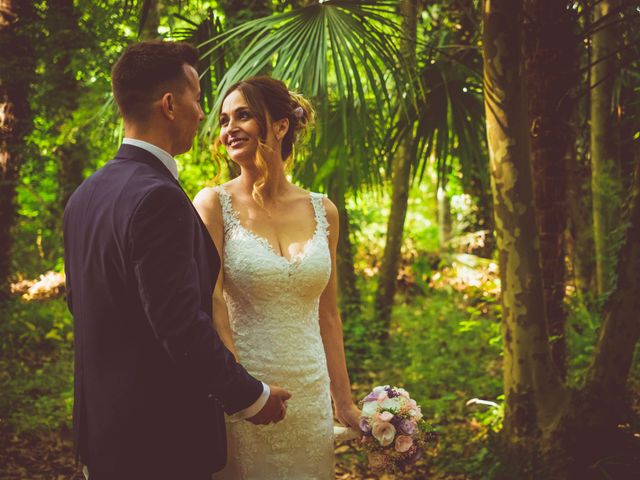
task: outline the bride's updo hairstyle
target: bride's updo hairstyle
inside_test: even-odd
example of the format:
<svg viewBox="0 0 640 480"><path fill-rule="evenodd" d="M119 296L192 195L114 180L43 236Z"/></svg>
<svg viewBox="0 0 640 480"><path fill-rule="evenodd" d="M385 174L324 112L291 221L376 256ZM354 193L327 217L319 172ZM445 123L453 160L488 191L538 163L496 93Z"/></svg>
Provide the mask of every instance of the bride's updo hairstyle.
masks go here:
<svg viewBox="0 0 640 480"><path fill-rule="evenodd" d="M295 144L304 137L308 127L313 123L315 113L312 106L302 95L289 91L287 87L282 81L266 76L256 76L241 81L233 85L225 92L223 100L235 90L240 91L260 128L260 141L256 157L256 166L260 174L253 186L252 196L259 205L264 205L261 193L269 178L271 168L265 157L265 153L273 150L266 145L267 123L268 117L273 122L286 118L290 121L288 129L282 140L281 153L282 161L288 165L293 156Z"/></svg>

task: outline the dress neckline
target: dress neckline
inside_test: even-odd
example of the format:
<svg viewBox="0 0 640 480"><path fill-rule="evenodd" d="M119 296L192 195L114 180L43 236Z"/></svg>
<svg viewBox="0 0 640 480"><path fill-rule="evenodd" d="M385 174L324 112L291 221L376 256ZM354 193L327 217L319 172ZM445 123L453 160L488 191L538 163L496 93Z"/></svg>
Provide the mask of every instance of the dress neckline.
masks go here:
<svg viewBox="0 0 640 480"><path fill-rule="evenodd" d="M229 210L233 218L235 224L248 236L263 246L266 250L286 263L292 265L299 263L305 258L310 246L319 234L320 228L320 223L317 209L314 203L314 197L313 192L309 192L308 197L311 203L314 213L315 227L314 232L310 238L305 242L301 251L288 258L283 255L276 250L268 239L256 233L241 223L239 213L233 204L233 199L231 195L226 189L224 185L220 185L220 189L227 198L228 202Z"/></svg>

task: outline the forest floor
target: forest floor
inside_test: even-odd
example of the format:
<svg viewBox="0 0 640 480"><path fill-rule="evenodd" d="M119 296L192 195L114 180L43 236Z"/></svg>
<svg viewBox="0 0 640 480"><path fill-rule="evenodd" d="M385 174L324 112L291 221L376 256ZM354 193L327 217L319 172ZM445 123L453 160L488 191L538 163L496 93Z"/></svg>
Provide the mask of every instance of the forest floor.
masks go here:
<svg viewBox="0 0 640 480"><path fill-rule="evenodd" d="M404 271L393 317L390 343L384 351L377 350L370 342L370 312L365 312L358 318L344 319L345 342L355 398L363 398L375 385L388 384L405 387L422 407L425 417L435 428L439 440L428 448L425 456L405 472L392 475L377 475L368 469L365 453L352 441L336 445L336 480L367 480L390 479L477 480L491 478L500 464L495 441L502 424L500 311L498 298L499 286L495 264L472 256L460 256L445 266L414 268ZM83 480L82 472L74 463L70 430L72 398L72 350L71 323L63 301L59 299L18 303L6 312L10 321L0 323L0 393L0 480ZM581 309L569 303L571 313L569 322L572 382L578 384L590 359L598 321ZM636 365L632 374L632 387L640 394L640 368ZM363 304L371 304L372 292L365 287L374 283L364 278Z"/></svg>

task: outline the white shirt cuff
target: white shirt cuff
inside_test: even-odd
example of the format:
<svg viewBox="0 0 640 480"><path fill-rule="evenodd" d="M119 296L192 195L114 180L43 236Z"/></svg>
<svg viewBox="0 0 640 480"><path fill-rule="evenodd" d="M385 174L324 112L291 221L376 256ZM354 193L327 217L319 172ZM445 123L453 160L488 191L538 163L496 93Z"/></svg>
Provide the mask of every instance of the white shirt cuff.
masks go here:
<svg viewBox="0 0 640 480"><path fill-rule="evenodd" d="M246 408L237 412L228 418L232 421L237 421L247 419L252 417L262 410L268 399L270 395L270 387L263 382L261 382L263 386L263 392L253 404Z"/></svg>

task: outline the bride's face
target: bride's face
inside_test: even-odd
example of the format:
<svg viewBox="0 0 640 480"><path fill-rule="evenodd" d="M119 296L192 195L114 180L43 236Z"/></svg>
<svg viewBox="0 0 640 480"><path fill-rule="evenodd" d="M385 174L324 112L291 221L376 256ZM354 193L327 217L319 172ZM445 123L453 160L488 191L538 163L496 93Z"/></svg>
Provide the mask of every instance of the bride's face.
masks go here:
<svg viewBox="0 0 640 480"><path fill-rule="evenodd" d="M221 128L219 138L221 142L225 147L231 159L235 162L241 164L254 161L260 140L260 126L257 120L249 108L243 94L238 90L234 90L224 99L220 114L220 124Z"/></svg>

